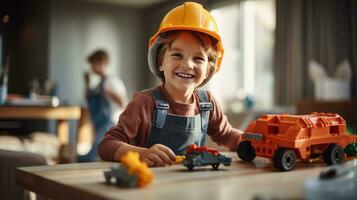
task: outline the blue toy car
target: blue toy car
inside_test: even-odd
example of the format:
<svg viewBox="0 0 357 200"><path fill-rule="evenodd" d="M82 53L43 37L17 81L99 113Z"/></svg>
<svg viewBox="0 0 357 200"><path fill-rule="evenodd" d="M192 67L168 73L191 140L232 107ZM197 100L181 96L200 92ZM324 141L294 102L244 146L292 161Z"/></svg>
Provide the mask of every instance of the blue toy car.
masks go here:
<svg viewBox="0 0 357 200"><path fill-rule="evenodd" d="M188 147L186 151L187 152L185 160L183 162L183 166L187 167L187 169L191 171L197 166L205 166L210 165L216 170L218 169L220 164L227 166L231 165L231 158L229 158L221 154L216 150L211 148L203 147L199 147L193 144Z"/></svg>
<svg viewBox="0 0 357 200"><path fill-rule="evenodd" d="M115 178L116 182L117 185L123 187L136 187L138 178L134 175L133 174L129 174L127 169L124 166L120 165L114 165L108 171L104 171L104 175L107 184L110 184L112 178Z"/></svg>

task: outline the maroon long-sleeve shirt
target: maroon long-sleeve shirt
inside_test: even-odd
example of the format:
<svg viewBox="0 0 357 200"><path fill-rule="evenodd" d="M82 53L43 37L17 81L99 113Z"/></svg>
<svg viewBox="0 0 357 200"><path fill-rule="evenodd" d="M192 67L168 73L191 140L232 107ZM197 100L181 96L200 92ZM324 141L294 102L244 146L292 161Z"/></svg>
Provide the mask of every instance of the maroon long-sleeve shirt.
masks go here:
<svg viewBox="0 0 357 200"><path fill-rule="evenodd" d="M142 91L134 94L132 99L127 106L122 114L120 115L118 124L110 129L105 135L98 147L98 153L101 159L107 161L113 161L115 153L120 146L125 143L141 147L146 147L152 125L152 121L155 105L155 101L152 95L147 91ZM208 128L207 134L210 136L213 141L220 145L223 145L234 151L239 140L240 132L238 129L234 129L229 122L210 92L207 92L208 100L213 103L213 108L210 112ZM162 85L156 87L158 87L162 93L164 98L169 104L169 108L168 113L177 115L192 116L199 113L199 99L195 93L193 103L189 104L178 103L171 99L169 95Z"/></svg>

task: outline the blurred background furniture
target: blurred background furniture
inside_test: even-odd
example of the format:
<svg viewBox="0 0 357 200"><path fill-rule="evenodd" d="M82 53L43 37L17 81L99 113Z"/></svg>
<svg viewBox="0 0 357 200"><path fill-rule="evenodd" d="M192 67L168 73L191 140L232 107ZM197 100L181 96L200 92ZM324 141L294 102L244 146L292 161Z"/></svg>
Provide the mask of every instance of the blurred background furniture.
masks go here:
<svg viewBox="0 0 357 200"><path fill-rule="evenodd" d="M56 133L58 142L60 147L57 162L61 163L76 162L76 141L71 146L70 137L70 131L69 120L81 120L81 108L77 106L61 106L57 107L45 106L0 106L0 119L12 119L19 120L23 119L28 120L40 119L45 120L56 120ZM77 130L82 130L81 125L83 124L78 122Z"/></svg>
<svg viewBox="0 0 357 200"><path fill-rule="evenodd" d="M37 119L52 120L56 120L57 124L56 133L60 143L63 144L69 144L69 127L68 120L79 120L81 116L81 111L80 107L74 106L64 106L54 107L32 106L0 106L0 119Z"/></svg>
<svg viewBox="0 0 357 200"><path fill-rule="evenodd" d="M43 165L47 165L45 158L42 156L37 154L26 152L10 151L4 150L0 150L0 186L1 184L0 191L0 199L18 200L29 199L29 192L20 187L16 185L16 167L34 166Z"/></svg>
<svg viewBox="0 0 357 200"><path fill-rule="evenodd" d="M308 100L300 100L297 104L297 113L300 114L309 114L313 112L337 113L345 119L348 127L353 130L356 130L357 126L357 100L332 101L328 101ZM355 134L357 134L356 131Z"/></svg>

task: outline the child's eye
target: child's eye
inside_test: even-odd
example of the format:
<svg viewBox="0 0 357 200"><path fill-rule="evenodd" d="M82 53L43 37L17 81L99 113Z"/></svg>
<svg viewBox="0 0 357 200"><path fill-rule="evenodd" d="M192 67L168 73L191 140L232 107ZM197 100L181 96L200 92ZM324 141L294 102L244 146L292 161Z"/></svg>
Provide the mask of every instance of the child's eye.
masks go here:
<svg viewBox="0 0 357 200"><path fill-rule="evenodd" d="M194 60L198 62L204 62L206 60L202 57L194 57Z"/></svg>
<svg viewBox="0 0 357 200"><path fill-rule="evenodd" d="M172 57L176 59L182 58L182 55L179 53L174 53L170 55L172 56Z"/></svg>

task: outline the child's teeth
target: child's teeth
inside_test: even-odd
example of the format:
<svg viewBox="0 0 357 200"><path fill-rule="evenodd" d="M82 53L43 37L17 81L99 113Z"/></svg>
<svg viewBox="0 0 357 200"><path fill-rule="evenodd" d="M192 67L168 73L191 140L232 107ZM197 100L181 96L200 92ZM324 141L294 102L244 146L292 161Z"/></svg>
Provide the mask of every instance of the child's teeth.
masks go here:
<svg viewBox="0 0 357 200"><path fill-rule="evenodd" d="M178 75L186 78L192 78L192 75L186 74L178 73Z"/></svg>

